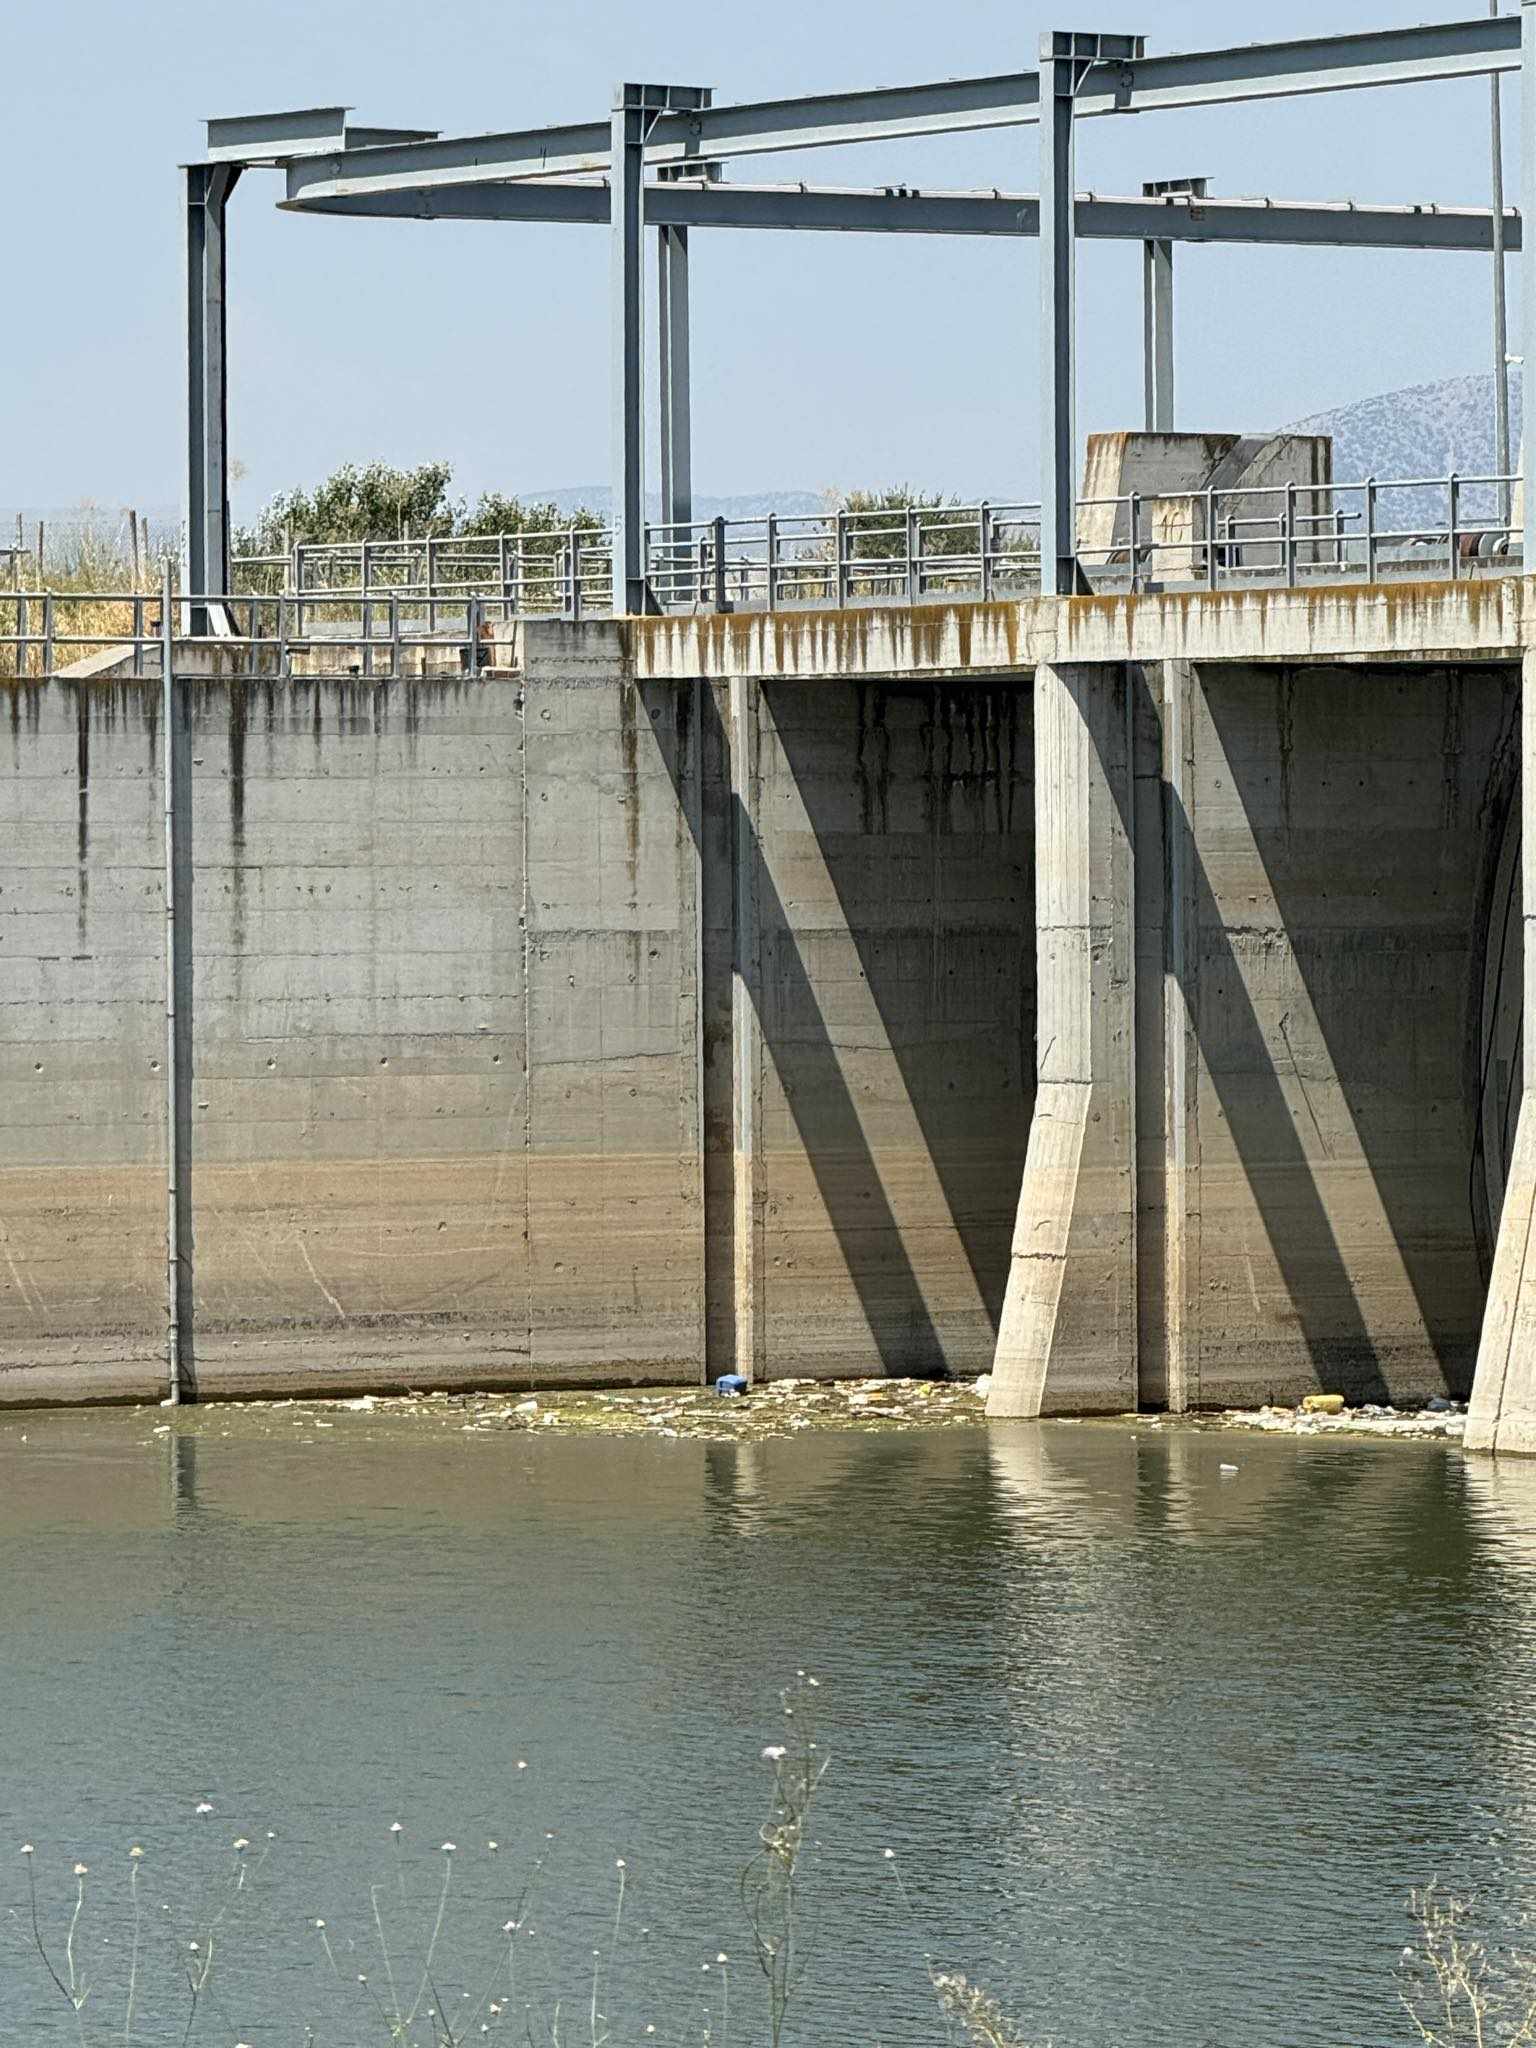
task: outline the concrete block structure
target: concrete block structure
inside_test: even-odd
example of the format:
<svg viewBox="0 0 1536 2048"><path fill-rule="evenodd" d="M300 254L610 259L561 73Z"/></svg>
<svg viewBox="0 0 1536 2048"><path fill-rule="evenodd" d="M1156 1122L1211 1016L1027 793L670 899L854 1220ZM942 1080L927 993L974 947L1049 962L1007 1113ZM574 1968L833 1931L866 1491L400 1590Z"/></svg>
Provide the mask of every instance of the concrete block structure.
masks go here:
<svg viewBox="0 0 1536 2048"><path fill-rule="evenodd" d="M510 619L446 672L252 674L216 639L182 643L190 1016L186 1387L200 1395L696 1380L738 1365L758 1375L993 1372L990 1412L1007 1416L1257 1403L1322 1389L1397 1401L1474 1391L1470 1443L1507 1451L1536 1445L1531 1236L1536 1167L1524 1009L1530 971L1533 603L1524 577L1118 591L594 621ZM0 768L12 830L0 855L0 1029L8 1081L0 1178L0 1401L153 1398L166 1386L165 799L161 685L104 662L12 684Z"/></svg>
<svg viewBox="0 0 1536 2048"><path fill-rule="evenodd" d="M1484 1191L1486 1052L1501 1033L1489 950L1506 944L1509 831L1518 830L1520 651L1527 626L1523 584L1426 585L1381 590L1158 594L870 616L856 642L846 624L824 618L645 623L631 636L641 673L837 669L860 652L907 675L1005 674L1033 698L1038 1084L1021 1185L989 1407L998 1415L1222 1405L1338 1388L1356 1398L1414 1399L1472 1388L1498 1220Z"/></svg>

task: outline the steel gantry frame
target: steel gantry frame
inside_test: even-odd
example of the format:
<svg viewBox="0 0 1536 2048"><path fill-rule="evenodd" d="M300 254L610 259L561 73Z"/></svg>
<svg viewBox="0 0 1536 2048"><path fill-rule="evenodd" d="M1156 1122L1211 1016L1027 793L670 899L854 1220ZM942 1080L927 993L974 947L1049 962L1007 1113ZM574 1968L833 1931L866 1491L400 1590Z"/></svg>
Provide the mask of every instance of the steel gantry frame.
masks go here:
<svg viewBox="0 0 1536 2048"><path fill-rule="evenodd" d="M1043 35L1038 69L981 78L721 106L707 87L632 83L616 88L609 120L449 139L431 130L357 127L340 106L209 121L206 158L186 168L188 417L187 588L215 599L230 590L225 309L226 204L245 168L281 171L286 209L378 217L520 220L607 225L611 240L613 584L616 611L654 609L645 574L644 229L658 234L662 527L691 519L688 232L695 227L1036 237L1040 240L1041 580L1045 594L1067 594L1081 586L1075 546L1075 258L1078 239L1123 239L1144 245L1146 425L1165 432L1173 426L1173 243L1180 242L1471 250L1520 249L1520 217L1536 212L1536 0L1521 0L1519 14L1160 56L1147 55L1144 37L1060 31ZM1072 172L1076 123L1087 118L1491 75L1521 71L1522 207L1495 220L1490 210L1211 198L1202 179L1157 181L1130 199L1077 193ZM722 170L730 158L992 128L1038 128L1039 194L728 184ZM1522 264L1526 335L1536 335L1536 263ZM1525 497L1524 561L1536 563L1536 492ZM217 604L202 604L193 629L217 630ZM1536 426L1527 413L1522 454Z"/></svg>

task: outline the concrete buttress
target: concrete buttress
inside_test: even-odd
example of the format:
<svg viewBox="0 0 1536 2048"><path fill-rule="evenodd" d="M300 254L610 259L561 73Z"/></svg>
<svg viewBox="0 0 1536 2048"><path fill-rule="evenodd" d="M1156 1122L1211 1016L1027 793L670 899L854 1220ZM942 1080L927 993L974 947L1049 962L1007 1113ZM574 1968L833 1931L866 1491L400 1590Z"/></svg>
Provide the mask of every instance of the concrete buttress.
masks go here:
<svg viewBox="0 0 1536 2048"><path fill-rule="evenodd" d="M987 1413L1003 1417L1127 1409L1137 1402L1137 1208L1135 1167L1135 899L1133 845L1133 670L1122 664L1059 666L1041 663L1035 677L1038 1032L1040 1068Z"/></svg>
<svg viewBox="0 0 1536 2048"><path fill-rule="evenodd" d="M1536 1454L1536 1031L1524 1029L1520 1103L1514 1148L1506 1183L1464 1443L1470 1451ZM1517 798L1521 808L1521 866L1524 1008L1526 1019L1536 1014L1536 932L1536 814L1536 654L1528 649L1522 656L1520 777Z"/></svg>

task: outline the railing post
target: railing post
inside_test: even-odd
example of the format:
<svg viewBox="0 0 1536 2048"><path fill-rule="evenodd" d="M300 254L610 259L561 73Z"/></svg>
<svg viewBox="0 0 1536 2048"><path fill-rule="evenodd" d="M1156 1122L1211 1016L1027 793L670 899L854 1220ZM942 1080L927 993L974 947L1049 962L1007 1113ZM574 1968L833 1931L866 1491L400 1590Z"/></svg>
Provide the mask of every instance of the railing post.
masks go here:
<svg viewBox="0 0 1536 2048"><path fill-rule="evenodd" d="M1286 587L1294 587L1296 582L1297 552L1295 527L1296 489L1294 481L1288 480L1285 487L1284 530L1284 560Z"/></svg>
<svg viewBox="0 0 1536 2048"><path fill-rule="evenodd" d="M579 622L583 615L583 589L581 555L581 544L582 538L580 530L572 528L569 535L568 558L570 567L571 587L571 601L570 612L573 622Z"/></svg>
<svg viewBox="0 0 1536 2048"><path fill-rule="evenodd" d="M399 593L391 593L390 606L391 660L393 677L398 680L402 673L402 660L400 605Z"/></svg>
<svg viewBox="0 0 1536 2048"><path fill-rule="evenodd" d="M140 595L135 595L133 602L133 616L132 627L134 640L133 673L135 677L141 677L144 672L144 649L143 645L145 625L144 598Z"/></svg>
<svg viewBox="0 0 1536 2048"><path fill-rule="evenodd" d="M504 606L508 600L507 536L503 533L497 536L498 558L498 575L501 600ZM522 547L519 535L519 559L521 564Z"/></svg>
<svg viewBox="0 0 1536 2048"><path fill-rule="evenodd" d="M776 514L770 512L766 518L766 609L771 612L777 608L778 527Z"/></svg>
<svg viewBox="0 0 1536 2048"><path fill-rule="evenodd" d="M989 601L992 595L992 514L989 506L984 500L978 510L979 569L978 587L982 601Z"/></svg>
<svg viewBox="0 0 1536 2048"><path fill-rule="evenodd" d="M1131 492L1128 501L1130 576L1130 586L1132 593L1138 592L1141 584L1140 567L1140 544L1141 500L1139 492Z"/></svg>
<svg viewBox="0 0 1536 2048"><path fill-rule="evenodd" d="M371 651L368 646L370 621L368 595L369 587L370 552L369 544L366 539L360 542L360 618L364 652L363 671L365 675L371 675Z"/></svg>
<svg viewBox="0 0 1536 2048"><path fill-rule="evenodd" d="M467 642L466 673L472 679L478 677L480 670L480 631L482 600L476 594L466 598L466 622Z"/></svg>
<svg viewBox="0 0 1536 2048"><path fill-rule="evenodd" d="M1207 588L1213 591L1218 587L1218 564L1216 530L1217 507L1215 487L1208 487L1205 492L1205 526L1206 578Z"/></svg>
<svg viewBox="0 0 1536 2048"><path fill-rule="evenodd" d="M1365 486L1365 505L1364 509L1366 582L1373 584L1377 579L1377 481L1373 476L1367 479Z"/></svg>
<svg viewBox="0 0 1536 2048"><path fill-rule="evenodd" d="M834 535L835 559L834 595L837 608L846 608L849 602L850 584L848 553L848 526L846 512L840 509L835 516L835 531Z"/></svg>
<svg viewBox="0 0 1536 2048"><path fill-rule="evenodd" d="M906 509L906 591L908 605L917 603L920 593L920 565L919 554L921 539L917 508L909 505Z"/></svg>
<svg viewBox="0 0 1536 2048"><path fill-rule="evenodd" d="M718 613L724 613L729 609L727 593L725 551L726 545L724 516L717 516L713 522L713 542L714 552L713 575L713 608Z"/></svg>
<svg viewBox="0 0 1536 2048"><path fill-rule="evenodd" d="M53 643L55 631L55 600L52 594L46 594L43 601L43 631L42 672L45 679L50 678L53 671Z"/></svg>
<svg viewBox="0 0 1536 2048"><path fill-rule="evenodd" d="M1450 580L1457 580L1459 573L1460 482L1457 474L1453 470L1448 477L1448 508L1449 526L1448 539L1449 561L1448 575Z"/></svg>

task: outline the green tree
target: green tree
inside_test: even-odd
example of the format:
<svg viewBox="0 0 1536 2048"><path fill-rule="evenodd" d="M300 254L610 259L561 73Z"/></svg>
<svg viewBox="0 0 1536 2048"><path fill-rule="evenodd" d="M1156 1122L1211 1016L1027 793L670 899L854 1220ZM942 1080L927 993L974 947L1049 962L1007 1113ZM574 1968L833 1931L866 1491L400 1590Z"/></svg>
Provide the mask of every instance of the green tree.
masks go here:
<svg viewBox="0 0 1536 2048"><path fill-rule="evenodd" d="M447 462L427 462L405 470L379 460L364 465L344 464L310 491L299 488L277 494L260 514L254 527L236 534L236 554L279 554L291 544L318 544L449 536L459 528L464 508L450 497L451 467Z"/></svg>
<svg viewBox="0 0 1536 2048"><path fill-rule="evenodd" d="M596 513L583 508L567 512L552 503L528 502L493 491L482 494L471 512L464 516L457 530L463 537L510 535L562 534L575 530L585 533L600 531L603 523Z"/></svg>

